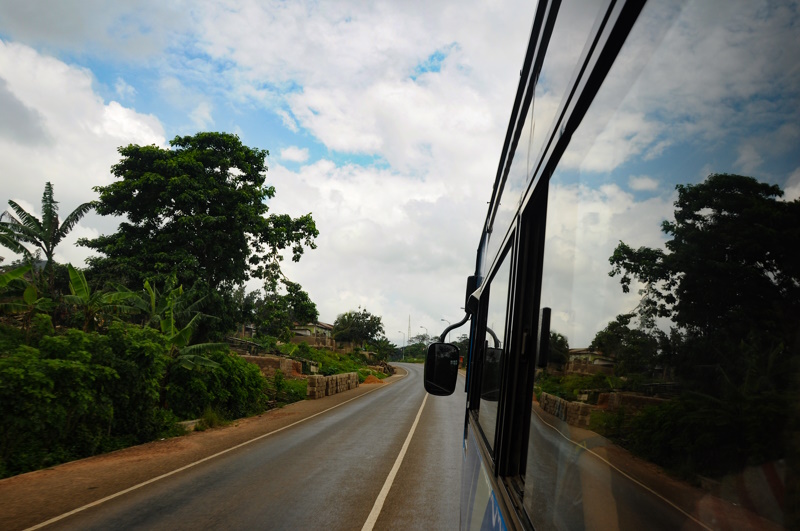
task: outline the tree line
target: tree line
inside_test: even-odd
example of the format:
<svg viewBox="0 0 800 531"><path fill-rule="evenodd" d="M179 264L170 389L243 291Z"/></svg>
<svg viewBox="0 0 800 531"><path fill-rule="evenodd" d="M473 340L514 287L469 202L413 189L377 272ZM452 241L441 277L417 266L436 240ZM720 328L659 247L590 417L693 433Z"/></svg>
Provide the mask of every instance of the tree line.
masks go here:
<svg viewBox="0 0 800 531"><path fill-rule="evenodd" d="M669 381L680 391L678 396L637 416L604 423L608 434L640 454L682 474L720 475L750 465L793 455L791 434L798 427L798 378L800 367L800 200L784 201L781 188L742 175L712 174L702 183L678 185L673 219L662 222L661 229L668 238L663 249L647 247L634 248L620 240L609 260L611 277L619 278L622 291L627 293L638 284L639 303L632 311L617 316L595 335L589 349L615 360L614 375L624 377L624 387L642 391L646 382ZM551 358L564 362L569 340L556 332L551 335Z"/></svg>
<svg viewBox="0 0 800 531"><path fill-rule="evenodd" d="M296 218L269 212L268 202L277 192L265 183L267 151L245 146L234 134L200 133L173 139L168 147L128 145L119 149L120 161L112 167L114 183L94 188L100 199L81 204L61 220L53 184L45 183L40 218L13 201L0 217L0 245L23 258L0 270L0 401L4 406L4 421L0 426L0 477L150 440L173 433L178 419L197 418L209 412L232 419L263 410L268 405L270 387L256 366L231 355L223 339L243 323L254 323L260 336L288 340L293 324L317 321L316 306L301 286L287 278L280 269L284 253L297 262L307 249L314 249L318 231L310 213ZM85 268L56 263L55 251L78 222L92 210L104 216L119 216L120 223L115 233L78 241L96 252ZM252 278L262 281L262 290L246 293L244 283Z"/></svg>

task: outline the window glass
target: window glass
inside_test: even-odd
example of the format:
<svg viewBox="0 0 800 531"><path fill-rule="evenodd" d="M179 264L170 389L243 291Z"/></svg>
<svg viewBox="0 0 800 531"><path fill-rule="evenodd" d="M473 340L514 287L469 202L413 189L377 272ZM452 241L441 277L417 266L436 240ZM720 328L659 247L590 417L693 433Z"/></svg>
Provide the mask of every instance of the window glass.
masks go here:
<svg viewBox="0 0 800 531"><path fill-rule="evenodd" d="M478 417L480 425L489 444L493 447L494 443L500 388L501 370L506 346L505 329L510 277L511 253L507 252L490 285L489 299L486 324L487 328L486 338L487 344L485 350L481 376L481 384L480 401Z"/></svg>
<svg viewBox="0 0 800 531"><path fill-rule="evenodd" d="M561 3L531 104L525 109L525 121L521 131L496 215L488 256L495 256L511 223L537 163L545 139L556 117L557 110L566 92L574 67L583 51L587 38L598 14L607 2L599 2L595 0L566 0Z"/></svg>
<svg viewBox="0 0 800 531"><path fill-rule="evenodd" d="M796 425L797 344L800 303L800 232L800 54L800 13L795 2L701 1L648 3L550 181L541 305L552 309L548 368L536 375L523 504L536 529L584 529L779 528L798 521L786 489L791 432L785 427Z"/></svg>

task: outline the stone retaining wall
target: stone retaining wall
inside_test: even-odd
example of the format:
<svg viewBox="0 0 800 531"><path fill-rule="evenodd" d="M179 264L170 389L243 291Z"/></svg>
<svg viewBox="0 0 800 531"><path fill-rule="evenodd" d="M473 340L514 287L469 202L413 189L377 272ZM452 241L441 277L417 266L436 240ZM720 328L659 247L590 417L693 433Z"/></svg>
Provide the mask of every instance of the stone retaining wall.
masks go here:
<svg viewBox="0 0 800 531"><path fill-rule="evenodd" d="M319 375L309 376L307 380L307 397L310 399L316 399L357 388L359 384L358 374L354 372L327 376L323 376Z"/></svg>
<svg viewBox="0 0 800 531"><path fill-rule="evenodd" d="M666 399L647 396L635 393L618 392L614 393L600 393L598 400L598 405L602 407L606 407L610 410L616 410L624 407L627 413L635 414L640 412L645 408L652 405L658 405L666 401Z"/></svg>
<svg viewBox="0 0 800 531"><path fill-rule="evenodd" d="M241 357L247 361L256 365L260 368L263 375L267 377L273 377L276 370L280 369L285 377L301 377L303 372L302 367L302 362L286 358L269 356L256 356L242 355Z"/></svg>
<svg viewBox="0 0 800 531"><path fill-rule="evenodd" d="M579 427L588 428L590 422L591 412L601 408L597 406L579 402L571 402L550 394L543 392L539 400L540 407L545 411L565 421L570 425Z"/></svg>

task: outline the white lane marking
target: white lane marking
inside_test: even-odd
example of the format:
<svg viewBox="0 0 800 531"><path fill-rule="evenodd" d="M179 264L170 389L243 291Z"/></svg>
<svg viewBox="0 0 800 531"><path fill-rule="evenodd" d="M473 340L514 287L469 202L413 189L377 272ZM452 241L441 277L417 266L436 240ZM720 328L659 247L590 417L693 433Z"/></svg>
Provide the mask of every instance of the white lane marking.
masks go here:
<svg viewBox="0 0 800 531"><path fill-rule="evenodd" d="M254 438L174 470L95 501L36 525L28 528L23 531L31 531L42 528L72 515L101 504L120 496L185 470L212 459L289 428L332 410L349 402L367 395L384 387L380 386L363 393L365 394L354 397L320 412L273 431ZM406 375L402 375L397 381L407 376L409 371L406 371Z"/></svg>
<svg viewBox="0 0 800 531"><path fill-rule="evenodd" d="M418 412L405 441L391 470L381 490L367 519L362 528L362 531L371 531L376 523L388 494L391 488L396 475L401 465L411 441L427 399L429 395L426 393Z"/></svg>

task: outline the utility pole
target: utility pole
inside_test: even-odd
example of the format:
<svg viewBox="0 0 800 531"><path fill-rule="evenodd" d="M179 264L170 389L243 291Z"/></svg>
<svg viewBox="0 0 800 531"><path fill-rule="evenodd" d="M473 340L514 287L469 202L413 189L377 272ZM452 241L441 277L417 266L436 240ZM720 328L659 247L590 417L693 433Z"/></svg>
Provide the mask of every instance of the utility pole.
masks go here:
<svg viewBox="0 0 800 531"><path fill-rule="evenodd" d="M406 336L409 340L412 337L411 334L410 318L410 314L409 313L408 326L408 335Z"/></svg>

